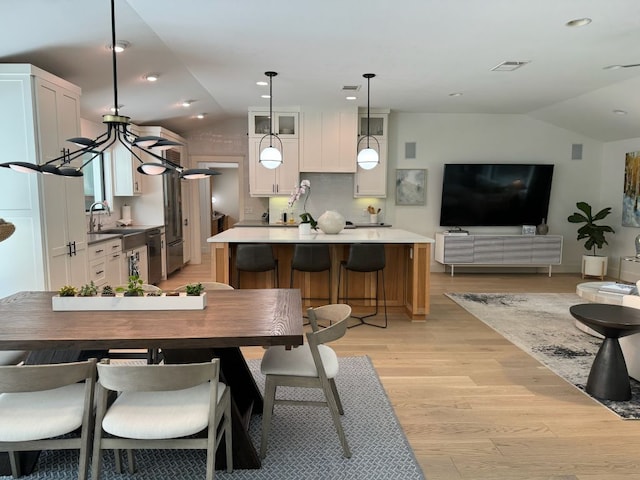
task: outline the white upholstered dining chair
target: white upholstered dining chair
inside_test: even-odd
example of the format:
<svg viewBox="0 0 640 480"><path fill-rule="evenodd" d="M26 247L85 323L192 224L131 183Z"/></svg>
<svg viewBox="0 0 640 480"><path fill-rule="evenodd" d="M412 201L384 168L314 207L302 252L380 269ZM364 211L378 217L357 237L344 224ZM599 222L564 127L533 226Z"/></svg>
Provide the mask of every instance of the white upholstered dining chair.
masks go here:
<svg viewBox="0 0 640 480"><path fill-rule="evenodd" d="M231 472L233 468L232 449L230 389L224 384L219 382L219 360L215 359L210 362L178 365L122 365L110 364L105 360L98 364L97 404L92 467L92 480L98 480L101 468L102 450L115 450L117 471L121 471L120 449L129 450L129 469L132 474L135 469L132 449L202 449L207 451L206 470L206 480L212 480L215 475L215 453L221 441L225 439L227 472ZM110 391L119 392L116 400L108 407L107 397ZM205 430L208 434L202 438L193 436Z"/></svg>
<svg viewBox="0 0 640 480"><path fill-rule="evenodd" d="M261 372L266 375L262 422L262 432L260 454L263 459L266 455L269 431L275 404L295 404L319 406L328 406L343 450L344 457L351 458L351 452L340 419L344 411L336 386L335 381L338 371L338 359L335 350L324 344L338 339L345 335L351 311L350 306L345 304L332 304L308 309L307 314L313 331L306 333L307 341L303 346L287 350L284 346L273 346L266 350L261 363ZM301 400L276 399L276 391L278 386L313 388L319 388L323 390L325 398L324 402ZM328 320L331 325L321 330L318 326L318 321Z"/></svg>
<svg viewBox="0 0 640 480"><path fill-rule="evenodd" d="M87 479L88 457L93 414L93 399L96 374L96 359L81 362L40 365L0 366L0 451L8 452L12 475L17 478L21 474L19 460L16 452L38 450L79 449L78 480ZM80 429L80 435L67 435Z"/></svg>

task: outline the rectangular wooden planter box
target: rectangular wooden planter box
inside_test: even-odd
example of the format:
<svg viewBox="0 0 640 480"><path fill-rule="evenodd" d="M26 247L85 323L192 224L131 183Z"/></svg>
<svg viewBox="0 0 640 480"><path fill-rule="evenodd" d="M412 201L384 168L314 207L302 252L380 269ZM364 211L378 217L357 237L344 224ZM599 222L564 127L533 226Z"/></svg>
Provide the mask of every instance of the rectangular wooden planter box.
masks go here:
<svg viewBox="0 0 640 480"><path fill-rule="evenodd" d="M128 297L123 296L65 297L56 296L52 297L52 307L53 311L75 311L108 310L201 310L205 308L207 304L207 298L206 291L199 296L188 296L184 293L179 296L166 296L164 293L160 296Z"/></svg>

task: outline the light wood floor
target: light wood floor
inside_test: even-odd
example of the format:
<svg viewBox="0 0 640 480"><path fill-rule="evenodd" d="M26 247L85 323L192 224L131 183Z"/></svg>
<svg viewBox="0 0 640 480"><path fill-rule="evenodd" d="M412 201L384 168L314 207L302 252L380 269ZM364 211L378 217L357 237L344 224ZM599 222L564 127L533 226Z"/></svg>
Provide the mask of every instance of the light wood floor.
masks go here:
<svg viewBox="0 0 640 480"><path fill-rule="evenodd" d="M580 392L445 297L444 292L575 292L575 286L582 281L578 274L514 274L456 273L455 277L435 272L432 276L431 313L425 323L413 323L401 314L392 314L387 330L364 326L350 329L345 337L333 345L341 356L368 355L372 360L392 403L404 431L428 480L484 479L535 480L640 480L640 421L624 421ZM164 289L208 278L208 259L204 257L202 265L188 266L160 286ZM247 358L261 358L263 349L250 348L243 350ZM354 455L358 454L358 445L351 445Z"/></svg>

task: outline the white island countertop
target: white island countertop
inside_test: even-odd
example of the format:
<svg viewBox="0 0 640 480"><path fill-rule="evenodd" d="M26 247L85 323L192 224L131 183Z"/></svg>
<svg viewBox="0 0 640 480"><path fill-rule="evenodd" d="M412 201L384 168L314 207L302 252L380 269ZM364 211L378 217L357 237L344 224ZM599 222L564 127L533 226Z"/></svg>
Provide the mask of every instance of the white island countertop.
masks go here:
<svg viewBox="0 0 640 480"><path fill-rule="evenodd" d="M435 243L434 239L408 231L396 228L365 228L345 229L337 234L326 234L319 230L308 235L300 235L297 228L267 227L242 227L229 229L207 239L208 243L292 243L323 243L340 244L363 243L403 244L424 243Z"/></svg>

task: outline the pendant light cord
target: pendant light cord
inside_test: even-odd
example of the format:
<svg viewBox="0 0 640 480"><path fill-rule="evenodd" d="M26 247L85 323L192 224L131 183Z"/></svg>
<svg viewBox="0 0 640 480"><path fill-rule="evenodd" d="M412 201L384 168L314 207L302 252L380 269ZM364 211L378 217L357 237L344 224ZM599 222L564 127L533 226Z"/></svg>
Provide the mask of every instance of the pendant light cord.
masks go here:
<svg viewBox="0 0 640 480"><path fill-rule="evenodd" d="M111 45L112 55L112 70L113 78L114 100L114 114L119 115L118 99L117 78L117 71L116 50L115 17L115 5L114 7L115 0L111 0L111 27L112 41Z"/></svg>

